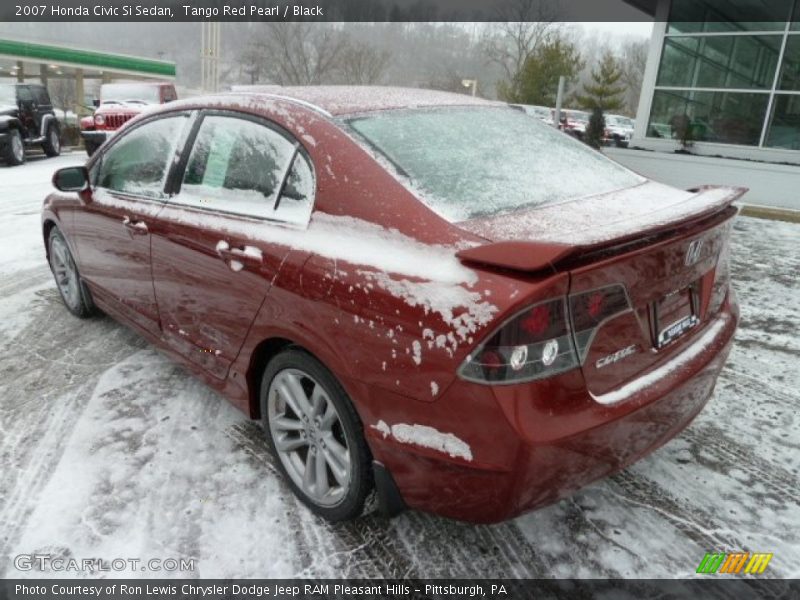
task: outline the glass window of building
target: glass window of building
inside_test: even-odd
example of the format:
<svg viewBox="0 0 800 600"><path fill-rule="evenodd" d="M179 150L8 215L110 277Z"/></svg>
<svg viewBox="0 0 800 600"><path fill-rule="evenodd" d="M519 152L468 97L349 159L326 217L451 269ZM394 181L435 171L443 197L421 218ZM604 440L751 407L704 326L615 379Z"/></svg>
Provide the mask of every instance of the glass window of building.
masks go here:
<svg viewBox="0 0 800 600"><path fill-rule="evenodd" d="M771 120L765 145L772 148L800 150L800 94L776 94L774 102Z"/></svg>
<svg viewBox="0 0 800 600"><path fill-rule="evenodd" d="M681 142L703 142L779 149L800 150L800 0L671 0L667 24L646 133L647 137L672 139Z"/></svg>
<svg viewBox="0 0 800 600"><path fill-rule="evenodd" d="M668 33L694 33L707 32L711 33L745 31L783 31L796 0L672 0L669 15Z"/></svg>
<svg viewBox="0 0 800 600"><path fill-rule="evenodd" d="M769 98L768 94L750 93L738 93L722 91L685 91L657 90L654 95L647 135L651 137L671 138L683 142L697 141L746 145L758 145Z"/></svg>

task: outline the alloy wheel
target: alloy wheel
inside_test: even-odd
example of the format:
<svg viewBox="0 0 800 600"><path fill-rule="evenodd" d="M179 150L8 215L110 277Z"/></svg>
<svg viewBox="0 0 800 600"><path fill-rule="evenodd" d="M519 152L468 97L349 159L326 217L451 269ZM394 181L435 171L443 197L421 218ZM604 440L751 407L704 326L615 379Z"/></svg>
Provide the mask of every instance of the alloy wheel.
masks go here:
<svg viewBox="0 0 800 600"><path fill-rule="evenodd" d="M50 261L57 285L64 300L69 307L77 310L80 304L80 284L78 274L70 252L62 238L59 236L54 236L51 243Z"/></svg>
<svg viewBox="0 0 800 600"><path fill-rule="evenodd" d="M49 131L49 140L50 146L55 154L60 151L60 139L57 130L52 126Z"/></svg>
<svg viewBox="0 0 800 600"><path fill-rule="evenodd" d="M24 158L24 146L20 135L16 134L17 135L12 135L11 140L12 152L15 159L20 163Z"/></svg>
<svg viewBox="0 0 800 600"><path fill-rule="evenodd" d="M298 369L289 368L277 373L270 384L267 401L268 420L270 432L279 458L295 485L315 504L325 507L335 506L341 502L347 494L352 474L351 456L339 414L325 389L310 375Z"/></svg>

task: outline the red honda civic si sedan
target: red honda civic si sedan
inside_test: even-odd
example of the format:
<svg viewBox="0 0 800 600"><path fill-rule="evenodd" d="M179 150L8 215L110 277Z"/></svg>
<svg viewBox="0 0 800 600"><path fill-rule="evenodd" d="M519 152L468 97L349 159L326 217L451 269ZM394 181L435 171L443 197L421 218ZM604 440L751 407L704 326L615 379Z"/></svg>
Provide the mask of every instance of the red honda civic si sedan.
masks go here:
<svg viewBox="0 0 800 600"><path fill-rule="evenodd" d="M552 502L643 457L680 432L706 404L729 351L739 315L728 276L729 237L741 188L704 188L682 191L644 179L562 133L504 105L441 92L384 88L315 87L232 94L186 100L155 108L131 121L83 166L59 170L43 209L43 232L49 261L66 307L81 318L99 309L138 331L263 425L265 436L289 485L307 506L330 521L361 515L374 491L387 513L410 507L473 522L495 522Z"/></svg>

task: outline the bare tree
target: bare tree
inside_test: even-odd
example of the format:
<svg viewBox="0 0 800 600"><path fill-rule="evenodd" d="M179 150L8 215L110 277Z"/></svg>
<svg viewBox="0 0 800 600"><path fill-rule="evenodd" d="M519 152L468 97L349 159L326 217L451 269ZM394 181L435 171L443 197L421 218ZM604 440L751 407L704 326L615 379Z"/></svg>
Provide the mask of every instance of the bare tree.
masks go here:
<svg viewBox="0 0 800 600"><path fill-rule="evenodd" d="M266 74L272 83L283 85L313 85L331 81L341 70L346 50L349 44L348 36L337 26L326 23L294 22L269 22L264 24L253 44L252 63L260 61Z"/></svg>
<svg viewBox="0 0 800 600"><path fill-rule="evenodd" d="M500 21L489 28L483 41L484 53L489 61L501 67L506 79L506 89L513 92L519 75L523 69L526 61L535 53L538 47L549 39L559 28L556 19L558 12L555 4L550 0L505 0L497 9L497 15Z"/></svg>
<svg viewBox="0 0 800 600"><path fill-rule="evenodd" d="M391 55L387 52L364 42L355 42L349 44L343 53L342 70L342 78L344 83L358 85L376 84L381 80L391 60Z"/></svg>
<svg viewBox="0 0 800 600"><path fill-rule="evenodd" d="M74 109L77 99L75 82L73 79L61 78L51 79L48 83L48 90L52 100L54 107L63 109L65 113L69 110Z"/></svg>

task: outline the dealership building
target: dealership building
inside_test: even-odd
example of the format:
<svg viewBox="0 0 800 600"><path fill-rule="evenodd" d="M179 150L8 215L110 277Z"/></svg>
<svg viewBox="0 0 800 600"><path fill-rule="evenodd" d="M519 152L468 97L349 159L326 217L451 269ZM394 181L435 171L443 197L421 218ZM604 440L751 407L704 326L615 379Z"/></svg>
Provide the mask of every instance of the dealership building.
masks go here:
<svg viewBox="0 0 800 600"><path fill-rule="evenodd" d="M749 202L800 210L800 194L796 193L800 176L800 0L625 0L655 18L632 146L653 152L614 152L614 158L647 175L684 188L707 182L750 187Z"/></svg>

